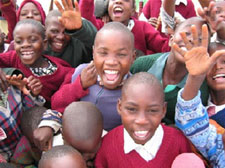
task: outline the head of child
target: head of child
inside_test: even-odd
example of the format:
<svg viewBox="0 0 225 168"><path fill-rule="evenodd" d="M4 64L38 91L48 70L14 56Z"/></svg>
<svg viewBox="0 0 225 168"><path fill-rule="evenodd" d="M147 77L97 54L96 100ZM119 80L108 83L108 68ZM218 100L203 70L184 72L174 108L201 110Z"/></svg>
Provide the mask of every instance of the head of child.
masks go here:
<svg viewBox="0 0 225 168"><path fill-rule="evenodd" d="M34 0L24 0L21 4L18 10L17 11L17 21L18 21L26 19L33 19L40 22L44 25L45 21L45 17L46 17L45 13L41 5L38 1Z"/></svg>
<svg viewBox="0 0 225 168"><path fill-rule="evenodd" d="M117 104L117 108L118 112L121 116L122 122L124 127L128 133L135 143L143 145L151 139L166 113L166 109L167 105L164 101L164 94L163 89L159 81L153 75L146 72L140 72L129 78L125 82L122 88L122 95Z"/></svg>
<svg viewBox="0 0 225 168"><path fill-rule="evenodd" d="M127 26L132 15L134 15L135 11L135 0L109 0L108 7L108 13L111 20L114 21L122 23Z"/></svg>
<svg viewBox="0 0 225 168"><path fill-rule="evenodd" d="M20 57L22 63L30 67L43 67L42 62L43 58L42 56L42 52L44 48L44 43L46 42L45 37L45 29L43 25L39 22L31 19L27 19L20 21L17 23L13 33L14 39L14 47L18 56Z"/></svg>
<svg viewBox="0 0 225 168"><path fill-rule="evenodd" d="M42 118L43 114L47 109L44 107L34 106L36 107L34 107L23 112L21 122L21 126L22 134L27 138L30 143L31 147L33 151L38 152L41 154L41 151L35 146L34 141L33 132L38 126Z"/></svg>
<svg viewBox="0 0 225 168"><path fill-rule="evenodd" d="M75 149L73 147L66 145L62 145L60 146L56 146L44 153L42 156L38 166L40 168L56 168L54 167L61 168L86 168L86 166L81 154Z"/></svg>
<svg viewBox="0 0 225 168"><path fill-rule="evenodd" d="M95 40L93 50L93 57L94 63L97 73L101 79L101 83L103 84L105 88L110 89L115 89L121 86L125 76L129 73L130 68L134 60L136 55L134 47L134 37L127 27L122 24L118 22L111 22L106 24L103 28L98 31Z"/></svg>
<svg viewBox="0 0 225 168"><path fill-rule="evenodd" d="M65 27L59 22L58 17L61 17L61 13L57 10L53 10L48 13L48 14L45 21L46 32L46 36L48 41L48 43L52 50L55 52L61 53L65 48L69 42L70 40L70 36L66 34L65 33Z"/></svg>
<svg viewBox="0 0 225 168"><path fill-rule="evenodd" d="M222 1L217 1L215 2L216 12L217 17L221 18L224 22L225 20L225 1L224 0Z"/></svg>
<svg viewBox="0 0 225 168"><path fill-rule="evenodd" d="M62 124L62 131L63 137L65 144L71 145L75 148L80 152L81 152L86 162L91 161L94 157L100 145L101 141L101 137L103 129L103 121L101 113L94 104L93 104L89 102L85 102L79 101L81 102L74 102L69 105L65 110L63 115Z"/></svg>
<svg viewBox="0 0 225 168"><path fill-rule="evenodd" d="M175 43L180 47L183 49L185 49L185 45L182 38L180 34L181 32L185 32L188 39L191 40L192 40L191 26L194 25L195 25L198 32L199 42L201 38L202 29L202 25L207 23L201 18L199 17L192 17L177 25L173 34L173 39L172 37L171 42L172 44ZM183 64L184 64L184 60L183 56L178 53L173 49L173 45L172 45L171 52L171 54L169 55L173 55L175 60ZM209 36L210 38L210 34L209 32Z"/></svg>
<svg viewBox="0 0 225 168"><path fill-rule="evenodd" d="M216 63L208 72L206 77L207 81L207 83L210 89L210 93L215 93L225 91L225 54L218 58L218 61L217 59ZM212 55L215 51L220 50L225 50L225 45L221 43L212 42L214 43L210 43L209 48L209 54Z"/></svg>

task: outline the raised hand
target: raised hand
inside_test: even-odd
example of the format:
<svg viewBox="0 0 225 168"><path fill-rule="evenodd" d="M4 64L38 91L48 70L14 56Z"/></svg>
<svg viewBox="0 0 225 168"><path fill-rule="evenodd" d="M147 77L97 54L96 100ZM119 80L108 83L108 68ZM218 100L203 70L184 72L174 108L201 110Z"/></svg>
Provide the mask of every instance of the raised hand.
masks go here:
<svg viewBox="0 0 225 168"><path fill-rule="evenodd" d="M96 69L92 60L91 62L87 67L82 70L81 75L81 82L83 89L87 89L89 87L93 85L97 82L97 74Z"/></svg>
<svg viewBox="0 0 225 168"><path fill-rule="evenodd" d="M8 83L14 86L15 86L25 94L27 95L31 92L30 91L27 87L28 86L26 86L28 82L27 78L23 78L23 75L21 74L17 75L15 75L9 76L11 75L6 75L6 80L7 78Z"/></svg>
<svg viewBox="0 0 225 168"><path fill-rule="evenodd" d="M189 73L189 75L196 76L206 75L206 74L211 67L216 63L216 61L225 51L223 50L216 51L212 56L209 56L208 51L207 53L208 45L208 39L209 41L208 34L208 30L207 25L204 24L202 27L202 39L200 43L199 38L200 38L198 35L197 30L195 26L191 26L192 36L192 40L188 40L186 33L182 32L181 35L182 38L186 48L187 48L187 51L186 51L182 49L176 44L173 46L175 50L179 53L184 56L186 67Z"/></svg>
<svg viewBox="0 0 225 168"><path fill-rule="evenodd" d="M212 29L212 30L216 31L222 28L223 25L221 24L223 20L223 18L219 18L216 13L217 11L216 6L215 8L215 3L216 2L212 1L210 2L208 7L204 7L203 9L199 8L197 11L199 15L209 23Z"/></svg>
<svg viewBox="0 0 225 168"><path fill-rule="evenodd" d="M79 8L79 6L76 0L74 1L75 9L74 9L73 5L72 0L61 0L63 5L63 8L61 5L57 0L54 0L55 4L60 12L62 13L62 17L59 17L59 22L68 30L76 30L81 28L82 27L82 23L81 14Z"/></svg>
<svg viewBox="0 0 225 168"><path fill-rule="evenodd" d="M33 96L38 96L41 91L43 86L39 79L32 76L31 76L27 78L28 83L27 86L28 87L30 91Z"/></svg>

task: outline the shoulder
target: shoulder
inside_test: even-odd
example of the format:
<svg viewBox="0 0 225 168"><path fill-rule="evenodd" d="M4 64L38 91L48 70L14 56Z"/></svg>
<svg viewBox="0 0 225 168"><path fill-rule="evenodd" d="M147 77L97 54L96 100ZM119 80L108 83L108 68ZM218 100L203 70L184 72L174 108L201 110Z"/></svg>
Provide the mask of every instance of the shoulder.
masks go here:
<svg viewBox="0 0 225 168"><path fill-rule="evenodd" d="M75 70L72 76L71 82L72 80L72 82L78 77L76 76L80 75L83 69L88 66L88 63L83 63L85 64L80 64Z"/></svg>
<svg viewBox="0 0 225 168"><path fill-rule="evenodd" d="M122 136L123 138L123 128L125 128L121 125L122 126L119 126L115 128L110 131L104 136L102 141L102 145L109 146L110 144L114 144L114 142L119 142L119 138L120 140Z"/></svg>
<svg viewBox="0 0 225 168"><path fill-rule="evenodd" d="M60 65L66 67L71 67L70 64L69 64L65 61L63 59L52 56L46 55L42 55L54 63L59 66Z"/></svg>
<svg viewBox="0 0 225 168"><path fill-rule="evenodd" d="M149 55L145 56L142 56L136 59L131 67L131 70L130 68L131 73L134 73L132 74L139 72L147 72L158 58L161 56L162 56L163 53L158 53L156 54Z"/></svg>

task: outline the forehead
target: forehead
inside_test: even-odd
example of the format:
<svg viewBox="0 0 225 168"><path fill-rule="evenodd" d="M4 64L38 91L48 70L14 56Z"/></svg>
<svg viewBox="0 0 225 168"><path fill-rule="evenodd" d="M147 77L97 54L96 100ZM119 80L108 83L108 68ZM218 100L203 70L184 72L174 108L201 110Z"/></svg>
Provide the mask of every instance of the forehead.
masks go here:
<svg viewBox="0 0 225 168"><path fill-rule="evenodd" d="M21 11L26 10L38 10L35 4L31 2L26 3L22 8Z"/></svg>
<svg viewBox="0 0 225 168"><path fill-rule="evenodd" d="M48 19L48 23L45 25L46 29L53 28L63 28L62 24L58 21L58 17L57 16L53 16Z"/></svg>
<svg viewBox="0 0 225 168"><path fill-rule="evenodd" d="M21 25L17 26L16 27L14 31L14 35L15 37L17 36L24 35L28 36L32 34L34 34L41 35L41 34L38 30L38 28L31 24L26 23L26 24Z"/></svg>
<svg viewBox="0 0 225 168"><path fill-rule="evenodd" d="M96 37L95 44L93 45L98 46L111 46L113 48L129 48L129 49L133 48L132 41L131 37L126 32L115 30L109 29L111 30L105 30L98 33Z"/></svg>
<svg viewBox="0 0 225 168"><path fill-rule="evenodd" d="M198 19L189 19L185 21L186 22L180 23L182 24L178 26L176 30L176 33L180 33L180 32L189 30L189 31L191 30L191 26L194 25L196 26L197 30L201 30L201 28L204 23L202 20Z"/></svg>
<svg viewBox="0 0 225 168"><path fill-rule="evenodd" d="M223 8L224 11L225 9L225 1L217 1L215 4L215 6L219 8Z"/></svg>

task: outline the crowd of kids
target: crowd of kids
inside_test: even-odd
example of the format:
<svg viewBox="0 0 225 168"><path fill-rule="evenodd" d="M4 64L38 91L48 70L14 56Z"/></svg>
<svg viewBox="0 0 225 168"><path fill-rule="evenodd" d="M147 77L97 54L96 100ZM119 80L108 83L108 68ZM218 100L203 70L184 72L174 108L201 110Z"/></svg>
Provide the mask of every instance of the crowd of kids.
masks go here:
<svg viewBox="0 0 225 168"><path fill-rule="evenodd" d="M57 0L49 2L55 5L56 9L51 9L46 14L39 0L23 0L19 6L12 0L0 0L0 8L1 14L7 24L7 31L0 23L0 167L51 168L122 168L126 167L135 168L225 168L225 162L225 0L209 0L205 2L199 0L203 8L196 9L194 0L147 0L142 10L136 10L137 0L75 0Z"/></svg>

